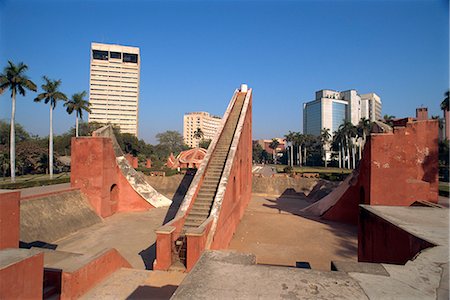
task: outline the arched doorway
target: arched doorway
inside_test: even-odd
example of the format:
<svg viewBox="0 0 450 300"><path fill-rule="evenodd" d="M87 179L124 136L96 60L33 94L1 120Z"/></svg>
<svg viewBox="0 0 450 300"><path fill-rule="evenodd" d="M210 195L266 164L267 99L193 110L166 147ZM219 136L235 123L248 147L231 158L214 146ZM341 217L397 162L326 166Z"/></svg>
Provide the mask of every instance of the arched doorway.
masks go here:
<svg viewBox="0 0 450 300"><path fill-rule="evenodd" d="M110 205L111 215L117 212L118 203L119 199L119 189L117 185L115 184L113 184L110 189Z"/></svg>

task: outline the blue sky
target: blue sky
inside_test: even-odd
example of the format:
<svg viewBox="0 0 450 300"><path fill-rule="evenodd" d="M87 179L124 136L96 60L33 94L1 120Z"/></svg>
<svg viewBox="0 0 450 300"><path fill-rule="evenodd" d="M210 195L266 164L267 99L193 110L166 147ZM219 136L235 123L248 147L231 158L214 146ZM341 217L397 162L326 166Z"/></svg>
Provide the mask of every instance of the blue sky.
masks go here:
<svg viewBox="0 0 450 300"><path fill-rule="evenodd" d="M140 138L156 144L155 135L166 130L182 130L182 115L191 111L206 111L218 115L223 115L234 90L242 83L247 83L253 90L253 139L283 136L287 131L302 131L302 103L313 99L315 91L322 89L348 90L355 89L362 93L375 92L382 97L383 113L401 117L414 115L416 106L427 106L432 115L441 115L439 104L449 85L449 1L439 0L410 1L406 0L377 1L108 1L50 1L0 0L0 62L3 69L8 59L29 65L29 77L40 86L42 74L62 81L61 90L69 96L76 92L89 89L90 42L114 43L141 47L141 88L139 124ZM25 97L18 97L16 120L34 134L48 135L48 107L41 103L33 103L34 93L30 93ZM74 116L69 116L59 104L54 113L54 129L56 133L66 132L74 124ZM11 107L9 93L4 93L0 98L0 119L9 119Z"/></svg>

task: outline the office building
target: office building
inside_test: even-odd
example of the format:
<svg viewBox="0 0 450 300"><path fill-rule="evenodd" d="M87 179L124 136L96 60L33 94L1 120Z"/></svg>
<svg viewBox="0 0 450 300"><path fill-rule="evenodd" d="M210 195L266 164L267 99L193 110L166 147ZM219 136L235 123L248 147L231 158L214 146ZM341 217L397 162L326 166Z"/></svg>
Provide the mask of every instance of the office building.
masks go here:
<svg viewBox="0 0 450 300"><path fill-rule="evenodd" d="M222 119L220 117L211 115L206 112L192 112L184 115L183 136L185 144L192 148L197 147L201 139L195 138L194 135L195 131L199 128L203 133L203 139L213 139L218 131L221 124Z"/></svg>
<svg viewBox="0 0 450 300"><path fill-rule="evenodd" d="M361 99L361 103L362 111L362 117L364 117L370 120L371 122L382 119L382 115L381 110L382 106L380 97L377 94L373 93L369 93L367 94L362 94L360 95Z"/></svg>
<svg viewBox="0 0 450 300"><path fill-rule="evenodd" d="M332 90L321 90L316 92L315 100L303 104L303 133L319 136L322 129L327 128L330 130L330 134L338 130L339 126L346 121L351 122L354 126L358 125L360 119L364 117L372 121L374 121L381 118L381 100L379 96L374 93L359 95L356 90L351 90L340 92Z"/></svg>
<svg viewBox="0 0 450 300"><path fill-rule="evenodd" d="M139 48L126 46L95 43L91 43L90 76L90 89L89 100L91 104L89 118L89 122L111 123L119 127L122 133L129 133L138 136L138 130L139 93L140 71L140 55Z"/></svg>

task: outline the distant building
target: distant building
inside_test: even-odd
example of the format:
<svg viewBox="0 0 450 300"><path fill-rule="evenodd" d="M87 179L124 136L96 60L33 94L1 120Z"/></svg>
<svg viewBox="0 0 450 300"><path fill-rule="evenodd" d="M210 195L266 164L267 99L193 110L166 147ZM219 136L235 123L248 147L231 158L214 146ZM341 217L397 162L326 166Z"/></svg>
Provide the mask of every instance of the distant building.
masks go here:
<svg viewBox="0 0 450 300"><path fill-rule="evenodd" d="M253 143L255 143L259 144L262 148L264 150L268 153L272 155L274 151L271 147L270 149L270 144L272 143L272 139L261 139L259 140L254 140ZM282 155L282 152L284 152L286 148L286 140L282 138L275 138L279 143L278 147L274 150L280 155Z"/></svg>
<svg viewBox="0 0 450 300"><path fill-rule="evenodd" d="M377 94L373 93L359 95L356 90L351 90L340 92L332 90L321 90L316 92L315 100L303 104L303 133L319 136L322 129L327 128L330 130L330 134L338 130L339 126L347 120L356 126L363 117L373 121L381 118L381 99Z"/></svg>
<svg viewBox="0 0 450 300"><path fill-rule="evenodd" d="M382 106L380 97L377 94L373 93L367 93L369 94L364 94L360 95L361 99L361 118L364 117L368 119L372 122L382 119Z"/></svg>
<svg viewBox="0 0 450 300"><path fill-rule="evenodd" d="M89 122L110 123L119 126L122 133L128 133L138 136L138 116L139 94L140 68L140 57L139 48L117 45L92 43L91 48L90 71L90 86L89 101L91 104L89 118Z"/></svg>
<svg viewBox="0 0 450 300"><path fill-rule="evenodd" d="M203 139L213 139L217 133L221 124L222 119L220 117L211 115L206 112L192 112L184 115L183 130L183 136L185 144L192 148L197 147L201 139L196 139L194 136L194 132L199 128L203 133Z"/></svg>

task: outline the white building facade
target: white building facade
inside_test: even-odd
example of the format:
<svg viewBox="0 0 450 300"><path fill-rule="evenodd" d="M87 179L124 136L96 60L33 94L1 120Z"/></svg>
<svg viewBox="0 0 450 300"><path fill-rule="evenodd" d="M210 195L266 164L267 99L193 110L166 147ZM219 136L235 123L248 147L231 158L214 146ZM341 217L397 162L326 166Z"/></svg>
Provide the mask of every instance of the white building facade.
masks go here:
<svg viewBox="0 0 450 300"><path fill-rule="evenodd" d="M381 118L381 99L377 94L372 93L361 95L355 90L351 90L340 92L332 90L321 90L316 92L316 99L303 104L303 133L318 136L321 134L322 129L328 128L331 135L338 130L339 126L346 121L348 121L357 126L361 118L366 118L373 122Z"/></svg>
<svg viewBox="0 0 450 300"><path fill-rule="evenodd" d="M119 126L121 133L128 133L138 136L139 87L140 83L140 53L139 48L126 46L95 43L91 43L91 48L90 71L90 84L89 101L91 104L89 118L89 122L110 123Z"/></svg>
<svg viewBox="0 0 450 300"><path fill-rule="evenodd" d="M222 119L220 117L211 115L206 112L192 112L184 115L183 122L183 137L185 144L192 148L197 147L201 139L195 138L193 133L199 128L203 133L203 139L213 139L217 133L221 124Z"/></svg>

